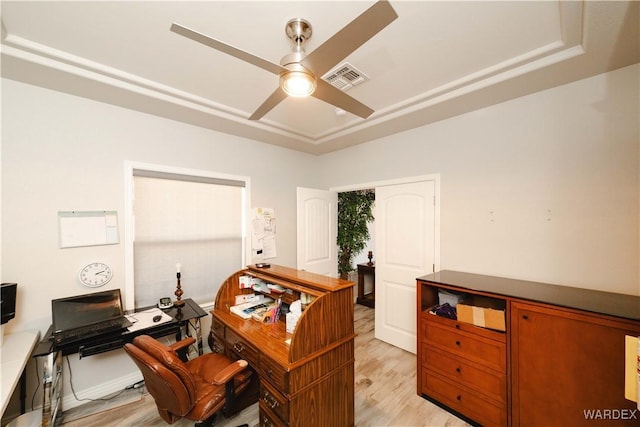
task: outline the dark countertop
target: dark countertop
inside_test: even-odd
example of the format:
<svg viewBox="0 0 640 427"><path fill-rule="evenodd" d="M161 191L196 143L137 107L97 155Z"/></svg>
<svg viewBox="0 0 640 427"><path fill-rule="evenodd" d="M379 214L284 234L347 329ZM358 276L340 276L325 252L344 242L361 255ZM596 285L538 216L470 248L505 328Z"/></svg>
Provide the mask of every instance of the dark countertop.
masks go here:
<svg viewBox="0 0 640 427"><path fill-rule="evenodd" d="M629 319L640 321L640 296L630 295L536 282L490 276L447 270L442 271L419 277L418 280L457 287L462 291L469 290L484 292L517 299L544 303Z"/></svg>

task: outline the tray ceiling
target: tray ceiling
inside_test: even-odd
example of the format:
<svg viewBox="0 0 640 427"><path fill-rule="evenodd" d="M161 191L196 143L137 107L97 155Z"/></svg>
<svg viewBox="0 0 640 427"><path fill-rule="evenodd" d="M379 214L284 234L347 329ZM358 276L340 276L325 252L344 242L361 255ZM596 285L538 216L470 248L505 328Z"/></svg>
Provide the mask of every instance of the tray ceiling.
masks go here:
<svg viewBox="0 0 640 427"><path fill-rule="evenodd" d="M305 50L311 52L374 3L370 1L278 1L112 2L2 1L2 77L13 79L309 153L322 154L378 138L500 102L639 62L639 2L475 1L394 1L390 2L400 17L342 61L366 76L366 80L345 92L376 111L364 120L313 98L288 98L257 122L247 118L277 88L278 76L168 31L174 21L272 62L291 52L291 45L285 34L285 23L292 18L305 18L314 28Z"/></svg>

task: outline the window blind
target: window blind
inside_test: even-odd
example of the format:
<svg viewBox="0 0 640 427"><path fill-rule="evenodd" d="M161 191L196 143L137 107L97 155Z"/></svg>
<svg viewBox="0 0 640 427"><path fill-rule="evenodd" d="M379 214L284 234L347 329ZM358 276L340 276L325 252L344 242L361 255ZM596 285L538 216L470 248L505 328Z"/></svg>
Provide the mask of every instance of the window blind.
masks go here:
<svg viewBox="0 0 640 427"><path fill-rule="evenodd" d="M228 276L242 267L243 236L242 229L242 214L244 182L240 181L147 171L134 170L134 273L135 307L155 305L160 297L168 296L175 300L176 278L176 264L181 264L182 299L191 298L201 304L212 303L220 285Z"/></svg>

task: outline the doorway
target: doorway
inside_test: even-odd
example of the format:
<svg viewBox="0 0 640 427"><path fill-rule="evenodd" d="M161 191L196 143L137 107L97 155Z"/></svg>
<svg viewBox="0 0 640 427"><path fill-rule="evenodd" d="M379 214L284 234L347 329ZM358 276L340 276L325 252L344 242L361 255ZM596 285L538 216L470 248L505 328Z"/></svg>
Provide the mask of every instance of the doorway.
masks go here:
<svg viewBox="0 0 640 427"><path fill-rule="evenodd" d="M376 296L375 313L375 337L410 352L416 353L416 325L415 278L439 270L440 260L440 220L439 216L440 196L440 177L436 174L333 188L323 192L329 195L340 192L373 188L376 192L373 253L376 269L375 292ZM304 266L304 255L299 252L309 245L303 240L313 234L314 239L327 238L325 244L316 246L336 248L336 238L328 233L316 233L317 229L337 221L337 205L322 211L336 213L329 213L316 224L308 221L318 217L301 212L299 199L298 204L298 269L315 270Z"/></svg>

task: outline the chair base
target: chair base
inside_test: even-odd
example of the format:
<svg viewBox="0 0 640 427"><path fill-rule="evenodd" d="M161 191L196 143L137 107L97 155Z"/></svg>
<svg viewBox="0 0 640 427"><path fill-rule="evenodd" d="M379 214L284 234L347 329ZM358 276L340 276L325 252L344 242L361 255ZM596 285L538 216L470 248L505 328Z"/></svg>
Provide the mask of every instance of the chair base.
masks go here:
<svg viewBox="0 0 640 427"><path fill-rule="evenodd" d="M195 423L195 427L213 427L217 416L217 414L215 414L206 420L198 422Z"/></svg>

